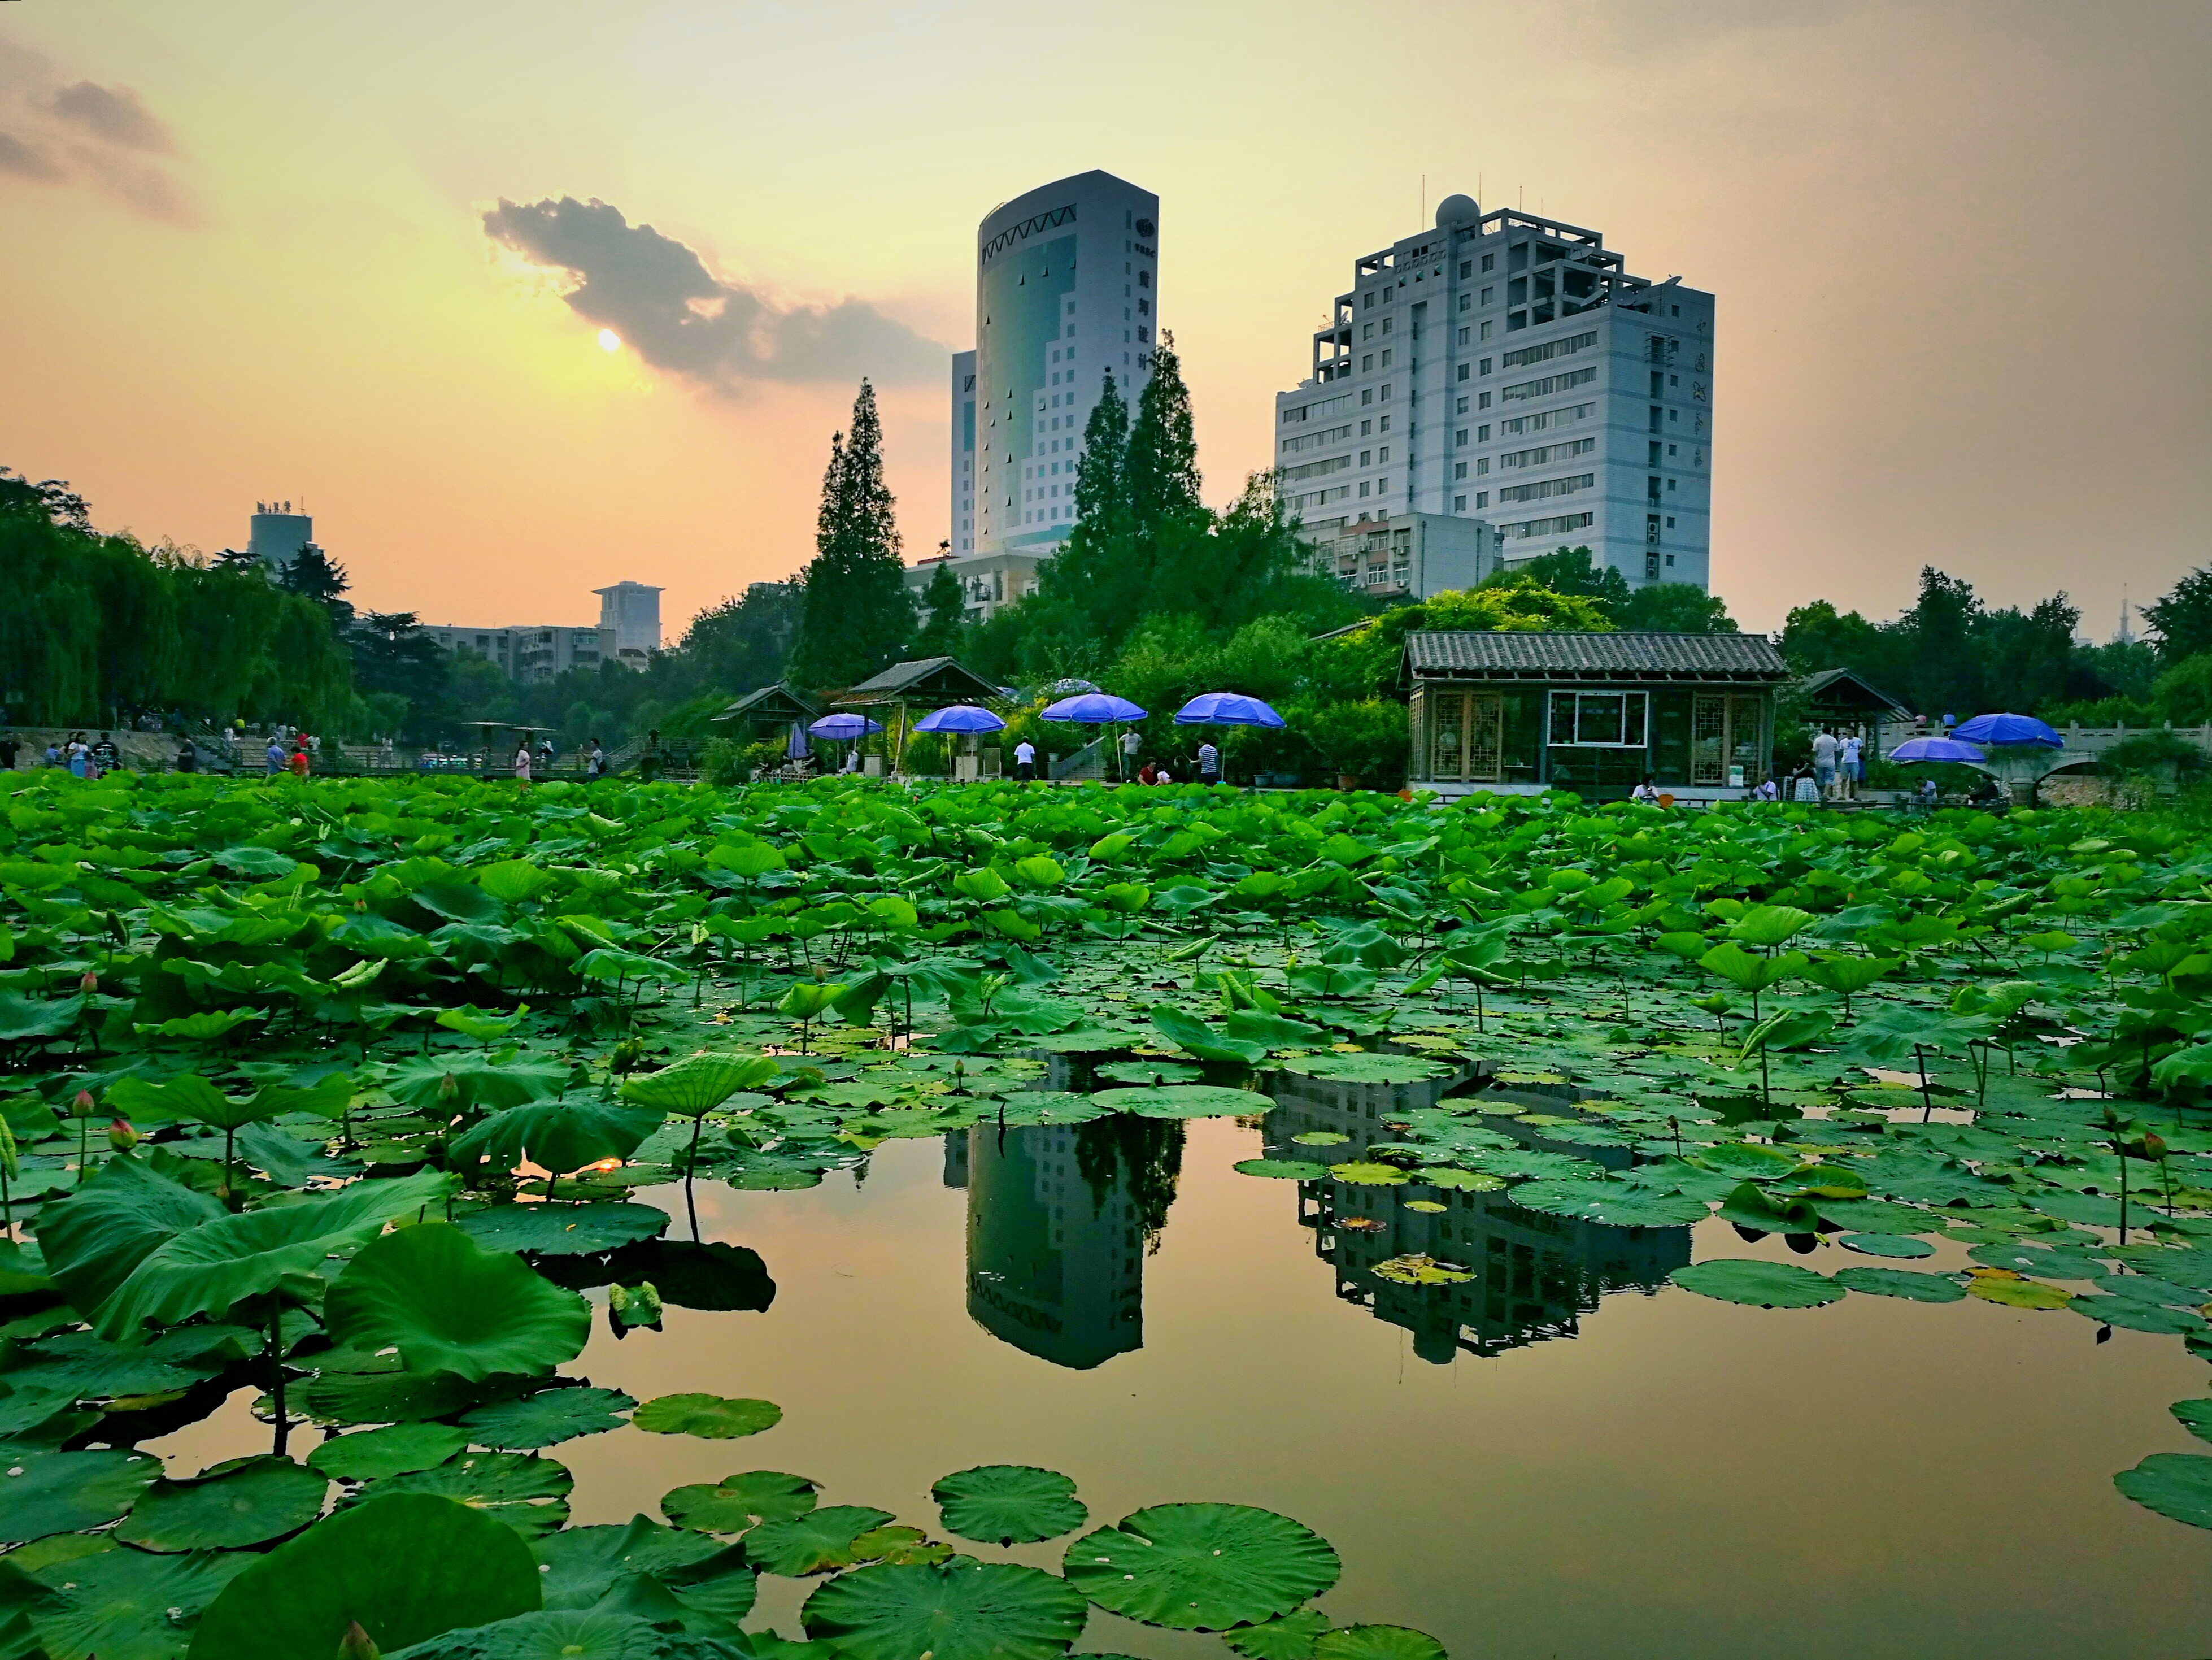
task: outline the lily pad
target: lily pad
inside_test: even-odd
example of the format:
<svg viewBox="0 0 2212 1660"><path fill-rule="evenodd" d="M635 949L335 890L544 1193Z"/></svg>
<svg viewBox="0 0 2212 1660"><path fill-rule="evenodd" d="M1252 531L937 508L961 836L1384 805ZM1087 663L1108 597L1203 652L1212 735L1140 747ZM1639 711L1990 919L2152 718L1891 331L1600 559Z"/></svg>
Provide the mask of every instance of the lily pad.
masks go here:
<svg viewBox="0 0 2212 1660"><path fill-rule="evenodd" d="M22 1453L0 1456L0 1542L23 1543L56 1534L86 1530L114 1522L129 1510L161 1474L161 1462L145 1454L116 1450Z"/></svg>
<svg viewBox="0 0 2212 1660"><path fill-rule="evenodd" d="M1486 1192L1502 1191L1511 1184L1505 1177L1486 1172L1438 1166L1417 1169L1410 1174L1413 1181L1445 1189L1468 1192Z"/></svg>
<svg viewBox="0 0 2212 1660"><path fill-rule="evenodd" d="M1393 1186L1405 1183L1409 1179L1407 1172L1395 1166L1370 1161L1356 1160L1330 1166L1327 1173L1333 1180L1363 1186Z"/></svg>
<svg viewBox="0 0 2212 1660"><path fill-rule="evenodd" d="M1934 1232L1943 1225L1941 1217L1911 1206L1881 1200L1815 1198L1810 1201L1818 1218L1838 1228L1862 1233L1892 1234L1905 1237Z"/></svg>
<svg viewBox="0 0 2212 1660"><path fill-rule="evenodd" d="M190 1481L159 1481L139 1499L117 1535L124 1542L159 1553L235 1548L265 1542L303 1529L320 1514L330 1481L326 1476L281 1456L259 1456L238 1460Z"/></svg>
<svg viewBox="0 0 2212 1660"><path fill-rule="evenodd" d="M684 1434L707 1439L735 1438L763 1432L782 1420L782 1408L769 1402L747 1398L727 1398L703 1393L686 1393L658 1397L636 1408L630 1420L636 1428L658 1434Z"/></svg>
<svg viewBox="0 0 2212 1660"><path fill-rule="evenodd" d="M638 1404L632 1397L617 1390L591 1388L560 1388L476 1408L458 1420L475 1444L501 1450L530 1450L618 1428L626 1421L623 1415Z"/></svg>
<svg viewBox="0 0 2212 1660"><path fill-rule="evenodd" d="M1468 1282L1475 1277L1469 1272L1437 1261L1429 1256L1417 1253L1395 1257L1376 1264L1371 1271L1381 1278L1396 1284L1410 1286L1435 1286Z"/></svg>
<svg viewBox="0 0 2212 1660"><path fill-rule="evenodd" d="M2200 1439L2212 1442L2212 1398L2185 1401L2174 1403L2170 1409L2176 1420Z"/></svg>
<svg viewBox="0 0 2212 1660"><path fill-rule="evenodd" d="M1318 1179L1328 1174L1328 1166L1307 1161L1260 1158L1239 1161L1232 1167L1239 1173L1257 1177L1304 1181Z"/></svg>
<svg viewBox="0 0 2212 1660"><path fill-rule="evenodd" d="M1291 1058L1277 1063L1281 1069L1329 1082L1368 1085L1404 1084L1425 1081L1447 1075L1452 1069L1440 1062L1423 1057L1376 1053L1340 1054L1331 1053Z"/></svg>
<svg viewBox="0 0 2212 1660"><path fill-rule="evenodd" d="M459 1627L482 1625L532 1611L541 1604L540 1573L527 1546L514 1531L467 1505L426 1493L400 1493L338 1511L247 1566L205 1610L191 1644L192 1660L270 1660L275 1656L331 1657L355 1621L387 1652Z"/></svg>
<svg viewBox="0 0 2212 1660"><path fill-rule="evenodd" d="M1251 1627L1239 1627L1223 1633L1221 1639L1224 1645L1247 1660L1310 1660L1316 1638L1332 1627L1328 1617L1316 1610L1304 1609Z"/></svg>
<svg viewBox="0 0 2212 1660"><path fill-rule="evenodd" d="M852 1565L858 1558L853 1553L854 1542L863 1535L895 1520L891 1513L864 1506L843 1505L822 1507L790 1519L761 1523L744 1536L747 1560L763 1571L789 1578L801 1578Z"/></svg>
<svg viewBox="0 0 2212 1660"><path fill-rule="evenodd" d="M29 1611L37 1648L53 1660L179 1660L185 1651L182 1628L219 1596L226 1585L258 1559L246 1554L206 1552L164 1555L118 1548L82 1558L45 1576L57 1589Z"/></svg>
<svg viewBox="0 0 2212 1660"><path fill-rule="evenodd" d="M335 1341L370 1352L395 1347L409 1371L448 1373L475 1382L496 1373L525 1374L547 1371L580 1353L589 1336L592 1313L581 1296L550 1284L510 1250L487 1250L459 1226L428 1221L374 1238L363 1247L328 1292L324 1316Z"/></svg>
<svg viewBox="0 0 2212 1660"><path fill-rule="evenodd" d="M432 1468L465 1450L472 1439L465 1431L441 1423L399 1423L380 1428L327 1438L307 1455L307 1467L333 1479L362 1481Z"/></svg>
<svg viewBox="0 0 2212 1660"><path fill-rule="evenodd" d="M1666 1194L1617 1182L1597 1180L1555 1180L1525 1183L1512 1188L1508 1196L1513 1204L1546 1214L1626 1227L1677 1226L1704 1220L1710 1213L1704 1201L1679 1194Z"/></svg>
<svg viewBox="0 0 2212 1660"><path fill-rule="evenodd" d="M1211 1085L1188 1084L1140 1088L1123 1088L1097 1092L1092 1098L1108 1110L1163 1119L1263 1114L1275 1104L1271 1098L1254 1091Z"/></svg>
<svg viewBox="0 0 2212 1660"><path fill-rule="evenodd" d="M503 1452L471 1452L431 1468L379 1478L342 1503L341 1508L368 1505L392 1496L428 1494L448 1499L507 1524L525 1538L533 1539L563 1526L569 1515L566 1499L574 1483L567 1467L550 1458Z"/></svg>
<svg viewBox="0 0 2212 1660"><path fill-rule="evenodd" d="M1935 1246L1923 1239L1909 1236L1872 1233L1846 1233L1837 1237L1836 1243L1846 1249L1864 1255L1887 1258L1909 1260L1924 1258L1935 1254Z"/></svg>
<svg viewBox="0 0 2212 1660"><path fill-rule="evenodd" d="M1940 1274L1865 1266L1851 1266L1836 1271L1834 1280L1851 1291L1929 1303L1949 1303L1964 1299L1967 1292L1956 1280Z"/></svg>
<svg viewBox="0 0 2212 1660"><path fill-rule="evenodd" d="M1073 1541L1065 1554L1063 1569L1069 1583L1103 1608L1145 1623L1185 1630L1218 1631L1286 1614L1334 1586L1341 1570L1337 1554L1325 1540L1288 1517L1244 1505L1200 1504L1158 1505L1135 1511L1114 1528L1102 1529Z"/></svg>
<svg viewBox="0 0 2212 1660"><path fill-rule="evenodd" d="M1116 1083L1141 1085L1193 1083L1203 1076L1202 1068L1189 1063L1163 1061L1132 1061L1109 1063L1097 1068L1097 1075Z"/></svg>
<svg viewBox="0 0 2212 1660"><path fill-rule="evenodd" d="M960 1537L1007 1545L1042 1541L1073 1530L1088 1518L1087 1506L1074 1497L1075 1483L1065 1475L1033 1466L987 1465L960 1471L940 1479L931 1489L931 1497L939 1505L945 1529Z"/></svg>
<svg viewBox="0 0 2212 1660"><path fill-rule="evenodd" d="M752 1471L725 1477L720 1483L678 1487L662 1497L662 1513L675 1525L707 1533L735 1535L762 1523L790 1520L809 1513L817 1506L818 1484L806 1478L774 1471Z"/></svg>
<svg viewBox="0 0 2212 1660"><path fill-rule="evenodd" d="M1979 1274L1970 1279L1967 1288L1970 1294L1986 1301L2019 1309L2044 1311L2065 1308L2074 1300L2069 1292L2036 1280Z"/></svg>
<svg viewBox="0 0 2212 1660"><path fill-rule="evenodd" d="M633 1202L594 1202L586 1204L521 1203L490 1206L457 1214L455 1224L483 1246L500 1250L532 1252L541 1255L592 1255L659 1236L668 1225L668 1213L653 1207Z"/></svg>
<svg viewBox="0 0 2212 1660"><path fill-rule="evenodd" d="M541 1567L544 1605L550 1608L583 1608L600 1601L619 1579L632 1574L645 1574L669 1582L726 1555L744 1582L738 1618L751 1607L753 1576L738 1563L737 1552L697 1532L658 1525L641 1514L625 1525L606 1524L562 1529L535 1542L532 1552Z"/></svg>
<svg viewBox="0 0 2212 1660"><path fill-rule="evenodd" d="M520 1615L492 1625L455 1632L386 1656L384 1660L734 1660L739 1651L725 1639L670 1630L645 1614L611 1608L549 1609Z"/></svg>
<svg viewBox="0 0 2212 1660"><path fill-rule="evenodd" d="M1352 1138L1340 1131L1317 1129L1296 1135L1292 1139L1296 1145L1322 1146L1345 1144Z"/></svg>
<svg viewBox="0 0 2212 1660"><path fill-rule="evenodd" d="M1676 1268L1668 1276L1674 1283L1696 1293L1718 1300L1769 1308L1808 1308L1825 1305L1840 1300L1847 1292L1827 1277L1796 1265L1746 1259L1718 1259Z"/></svg>
<svg viewBox="0 0 2212 1660"><path fill-rule="evenodd" d="M383 1424L413 1423L449 1416L494 1399L520 1392L535 1382L518 1377L497 1377L474 1383L450 1373L411 1373L380 1365L363 1371L325 1370L298 1383L291 1392L288 1405L313 1420L331 1424Z"/></svg>
<svg viewBox="0 0 2212 1660"><path fill-rule="evenodd" d="M933 1660L1055 1660L1082 1632L1089 1612L1083 1595L1060 1578L1029 1566L957 1558L943 1565L878 1565L841 1575L809 1596L800 1616L809 1636L848 1660L911 1660L926 1654Z"/></svg>
<svg viewBox="0 0 2212 1660"><path fill-rule="evenodd" d="M2114 1483L2125 1496L2165 1517L2197 1527L2212 1529L2212 1456L2169 1452L2149 1455L2133 1468L2114 1475Z"/></svg>
<svg viewBox="0 0 2212 1660"><path fill-rule="evenodd" d="M1325 1633L1314 1642L1313 1660L1446 1660L1446 1649L1436 1639L1414 1629L1393 1625L1355 1625Z"/></svg>
<svg viewBox="0 0 2212 1660"><path fill-rule="evenodd" d="M2193 1312L2115 1296L2080 1295L2074 1298L2069 1305L2073 1310L2099 1323L2158 1335L2185 1335L2204 1333L2210 1329L2203 1317Z"/></svg>

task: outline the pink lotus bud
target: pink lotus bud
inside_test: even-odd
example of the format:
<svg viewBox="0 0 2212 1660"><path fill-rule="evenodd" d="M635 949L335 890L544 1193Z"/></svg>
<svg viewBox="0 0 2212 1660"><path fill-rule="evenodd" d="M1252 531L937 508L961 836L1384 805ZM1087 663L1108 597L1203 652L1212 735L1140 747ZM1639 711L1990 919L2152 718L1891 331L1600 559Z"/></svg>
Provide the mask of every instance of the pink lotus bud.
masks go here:
<svg viewBox="0 0 2212 1660"><path fill-rule="evenodd" d="M2152 1159L2162 1159L2167 1155L2168 1146L2162 1138L2154 1132L2147 1132L2142 1140L2142 1146L2146 1158Z"/></svg>
<svg viewBox="0 0 2212 1660"><path fill-rule="evenodd" d="M381 1650L357 1620L350 1622L338 1645L337 1660L380 1660Z"/></svg>
<svg viewBox="0 0 2212 1660"><path fill-rule="evenodd" d="M87 970L81 977L79 983L81 992L88 994L96 992L99 988L99 977L96 971Z"/></svg>
<svg viewBox="0 0 2212 1660"><path fill-rule="evenodd" d="M112 1148L118 1152L128 1152L143 1138L125 1119L118 1117L112 1121L107 1132L107 1140Z"/></svg>
<svg viewBox="0 0 2212 1660"><path fill-rule="evenodd" d="M80 1089L72 1098L71 1106L72 1116L85 1117L94 1116L96 1110L96 1104L91 1092L86 1089Z"/></svg>

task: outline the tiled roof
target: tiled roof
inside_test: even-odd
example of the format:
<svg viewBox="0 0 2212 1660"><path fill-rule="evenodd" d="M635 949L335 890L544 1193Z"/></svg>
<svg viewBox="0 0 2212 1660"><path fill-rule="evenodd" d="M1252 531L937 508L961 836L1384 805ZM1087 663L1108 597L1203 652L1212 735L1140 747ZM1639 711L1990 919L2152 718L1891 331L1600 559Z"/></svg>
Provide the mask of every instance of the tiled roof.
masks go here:
<svg viewBox="0 0 2212 1660"><path fill-rule="evenodd" d="M1407 635L1403 666L1407 677L1454 679L1620 680L1784 682L1791 673L1774 645L1762 634L1714 633L1522 631L1487 632L1425 630Z"/></svg>
<svg viewBox="0 0 2212 1660"><path fill-rule="evenodd" d="M849 689L841 702L895 699L904 693L944 696L947 702L997 697L1000 690L947 655L927 659L900 662Z"/></svg>
<svg viewBox="0 0 2212 1660"><path fill-rule="evenodd" d="M783 683L776 682L758 689L735 702L711 719L719 721L752 716L782 718L791 714L811 717L819 713L818 706Z"/></svg>

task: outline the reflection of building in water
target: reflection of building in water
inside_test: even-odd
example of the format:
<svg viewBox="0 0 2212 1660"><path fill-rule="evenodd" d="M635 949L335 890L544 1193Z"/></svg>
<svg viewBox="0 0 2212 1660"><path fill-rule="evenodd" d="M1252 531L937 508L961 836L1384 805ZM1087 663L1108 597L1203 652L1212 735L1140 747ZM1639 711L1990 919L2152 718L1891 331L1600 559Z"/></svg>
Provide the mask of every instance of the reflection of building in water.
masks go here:
<svg viewBox="0 0 2212 1660"><path fill-rule="evenodd" d="M1334 1182L1300 1184L1299 1220L1316 1231L1316 1253L1334 1267L1338 1295L1413 1333L1417 1355L1447 1364L1462 1347L1479 1355L1577 1333L1577 1323L1608 1291L1657 1289L1670 1270L1691 1260L1687 1227L1625 1228L1545 1215L1510 1205L1502 1193L1457 1193L1421 1186L1367 1187ZM1279 1075L1276 1108L1265 1122L1267 1156L1339 1163L1362 1155L1370 1144L1402 1139L1385 1127L1399 1111L1436 1104L1450 1080L1420 1085L1335 1085L1286 1073ZM1370 1271L1377 1263L1416 1252L1467 1270L1475 1278L1456 1286L1407 1286L1380 1279ZM1517 1129L1510 1118L1491 1117L1483 1123L1530 1144L1589 1157L1612 1151L1566 1146ZM1291 1138L1312 1131L1335 1132L1349 1139L1330 1146L1301 1146ZM1440 1212L1407 1209L1410 1197L1441 1203Z"/></svg>
<svg viewBox="0 0 2212 1660"><path fill-rule="evenodd" d="M1004 1130L988 1124L947 1136L945 1181L968 1189L968 1305L971 1316L996 1336L1041 1359L1070 1368L1086 1369L1142 1346L1142 1263L1149 1239L1157 1238L1179 1173L1183 1125L1118 1116L1074 1127L1043 1126Z"/></svg>

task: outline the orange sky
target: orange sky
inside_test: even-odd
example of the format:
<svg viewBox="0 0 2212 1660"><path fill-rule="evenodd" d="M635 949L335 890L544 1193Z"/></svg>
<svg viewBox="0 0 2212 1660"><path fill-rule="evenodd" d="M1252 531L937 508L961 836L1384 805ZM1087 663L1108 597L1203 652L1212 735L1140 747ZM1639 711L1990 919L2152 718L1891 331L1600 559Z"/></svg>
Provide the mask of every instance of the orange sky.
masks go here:
<svg viewBox="0 0 2212 1660"><path fill-rule="evenodd" d="M1162 196L1163 313L1184 350L1210 494L1224 500L1268 454L1271 394L1304 373L1306 337L1358 256L1407 233L1451 189L1600 228L1639 275L1682 277L1718 294L1714 583L1751 626L1822 595L1887 616L1935 562L2008 604L2069 588L2096 635L2208 555L2206 196L2212 9L2199 3L1565 0L1544 9L1460 4L1074 7L537 0L349 9L237 0L186 9L99 0L23 0L0 11L1 462L76 483L102 526L216 549L242 544L255 499L303 498L363 604L476 623L591 621L591 588L625 578L663 585L671 637L701 605L805 562L826 443L863 368L878 375L910 559L945 534L944 350L970 344L972 228L995 203L1061 174L1104 166ZM604 293L671 328L661 344L609 353L562 297L569 281L486 233L487 211L563 198L603 201ZM688 297L731 326L680 325Z"/></svg>

